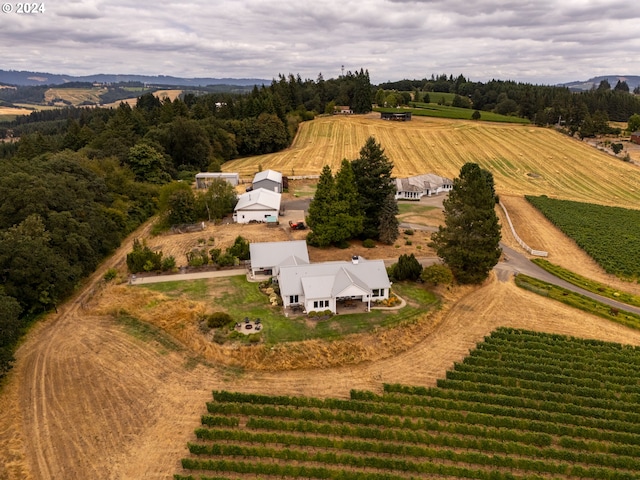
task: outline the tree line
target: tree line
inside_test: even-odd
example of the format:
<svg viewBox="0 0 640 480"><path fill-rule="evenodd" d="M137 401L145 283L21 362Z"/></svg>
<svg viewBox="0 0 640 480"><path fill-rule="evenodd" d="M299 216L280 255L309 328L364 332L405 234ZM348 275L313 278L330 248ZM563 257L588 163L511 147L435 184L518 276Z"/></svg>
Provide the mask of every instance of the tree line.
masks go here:
<svg viewBox="0 0 640 480"><path fill-rule="evenodd" d="M485 83L472 81L461 75L456 76L444 74L418 80L404 80L380 84L378 88L384 91L410 92L413 101L420 101L436 92L455 93L455 106L470 108L481 111L490 111L506 115L514 115L529 119L539 125L563 125L571 135L578 133L582 138L602 133L616 133L609 131L608 121L627 122L633 114L640 114L640 91L637 87L632 94L626 82L620 81L613 87L605 80L597 87L591 90L577 93L566 87L538 85L511 81L493 80ZM382 95L376 98L386 98Z"/></svg>

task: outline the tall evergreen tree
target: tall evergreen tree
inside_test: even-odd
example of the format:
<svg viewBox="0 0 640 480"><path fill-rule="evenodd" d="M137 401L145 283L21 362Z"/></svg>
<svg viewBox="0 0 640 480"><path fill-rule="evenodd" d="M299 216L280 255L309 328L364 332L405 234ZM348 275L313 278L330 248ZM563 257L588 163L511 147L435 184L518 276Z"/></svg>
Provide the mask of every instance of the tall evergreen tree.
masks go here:
<svg viewBox="0 0 640 480"><path fill-rule="evenodd" d="M333 240L338 242L356 237L362 232L364 217L360 209L358 191L356 185L355 178L351 163L348 159L343 159L340 170L335 174L335 202L331 209L331 215L333 220L337 225L340 230L340 234L335 236L343 238Z"/></svg>
<svg viewBox="0 0 640 480"><path fill-rule="evenodd" d="M496 197L494 191L492 174L473 163L467 163L462 167L459 177L454 180L453 188L444 203L445 226L440 226L438 231L432 235L432 243L438 255L451 269L457 281L463 284L480 283L486 279L490 271L498 262L501 252L499 242L501 237L500 226L495 210Z"/></svg>
<svg viewBox="0 0 640 480"><path fill-rule="evenodd" d="M360 72L355 75L355 83L352 107L354 113L367 113L371 111L372 107L372 90L368 70L364 72L361 68Z"/></svg>
<svg viewBox="0 0 640 480"><path fill-rule="evenodd" d="M383 206L388 200L389 193L395 193L395 186L392 181L391 175L393 168L393 164L388 158L381 147L373 137L369 137L360 151L360 157L352 162L352 166L360 199L360 206L365 217L362 235L365 238L380 239L380 217Z"/></svg>
<svg viewBox="0 0 640 480"><path fill-rule="evenodd" d="M330 167L325 164L320 175L314 197L309 206L307 219L307 223L312 231L307 238L308 243L315 246L329 246L332 242L326 228L330 220L330 207L334 200L334 179Z"/></svg>
<svg viewBox="0 0 640 480"><path fill-rule="evenodd" d="M397 216L399 212L398 205L393 192L390 192L385 198L380 211L378 230L379 236L379 240L384 243L391 245L397 239L399 234L398 230L399 226L399 222Z"/></svg>
<svg viewBox="0 0 640 480"><path fill-rule="evenodd" d="M309 207L309 214L307 221L313 231L308 240L311 245L320 246L327 246L331 244L339 245L358 235L362 231L363 217L359 208L358 195L355 185L355 181L350 162L344 159L340 170L333 179L330 168L326 165L323 169L314 198Z"/></svg>

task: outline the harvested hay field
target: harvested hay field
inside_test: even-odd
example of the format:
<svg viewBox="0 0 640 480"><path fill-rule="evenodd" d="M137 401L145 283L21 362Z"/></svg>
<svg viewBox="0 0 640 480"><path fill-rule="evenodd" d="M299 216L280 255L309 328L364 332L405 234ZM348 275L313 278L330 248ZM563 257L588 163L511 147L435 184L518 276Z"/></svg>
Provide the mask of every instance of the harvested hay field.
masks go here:
<svg viewBox="0 0 640 480"><path fill-rule="evenodd" d="M476 162L493 173L498 194L515 195L547 195L552 197L636 208L640 205L640 173L637 166L623 162L576 139L570 138L551 129L532 126L415 117L409 122L386 122L379 119L379 114L347 116L328 116L302 123L291 148L282 152L231 161L224 164L223 171L238 172L244 176L250 176L257 171L259 165L280 171L287 175L317 175L326 163L336 172L343 158L355 159L368 136L374 136L395 166L394 175L400 177L424 173L434 173L451 178L456 177L465 162Z"/></svg>
<svg viewBox="0 0 640 480"><path fill-rule="evenodd" d="M168 98L172 101L179 97L183 90L159 90L152 93L161 100ZM128 104L133 107L137 104L137 100L140 95L138 96L120 100L109 104L102 105L107 108L116 108L122 103Z"/></svg>
<svg viewBox="0 0 640 480"><path fill-rule="evenodd" d="M86 102L94 104L99 104L101 95L107 91L107 88L101 87L96 87L92 88L50 88L45 93L45 102L55 102L62 100L69 102L74 106L78 106Z"/></svg>

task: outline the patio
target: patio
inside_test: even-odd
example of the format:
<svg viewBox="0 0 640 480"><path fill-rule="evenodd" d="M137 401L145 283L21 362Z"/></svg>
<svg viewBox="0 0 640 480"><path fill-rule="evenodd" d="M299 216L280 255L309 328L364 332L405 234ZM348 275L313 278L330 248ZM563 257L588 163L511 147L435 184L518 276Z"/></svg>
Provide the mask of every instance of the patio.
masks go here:
<svg viewBox="0 0 640 480"><path fill-rule="evenodd" d="M253 321L246 317L245 317L244 321L235 323L235 330L246 335L251 335L249 334L257 333L261 331L262 327L261 319L259 318Z"/></svg>

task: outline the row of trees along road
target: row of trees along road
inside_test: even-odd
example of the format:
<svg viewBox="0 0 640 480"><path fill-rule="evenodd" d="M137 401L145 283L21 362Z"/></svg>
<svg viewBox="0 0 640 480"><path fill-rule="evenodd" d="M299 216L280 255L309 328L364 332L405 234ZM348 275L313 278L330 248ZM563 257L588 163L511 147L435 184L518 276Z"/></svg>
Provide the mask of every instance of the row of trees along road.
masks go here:
<svg viewBox="0 0 640 480"><path fill-rule="evenodd" d="M347 240L355 238L374 239L390 244L398 237L397 203L394 197L395 186L391 178L393 164L373 137L369 137L360 151L360 157L352 161L344 159L339 170L334 177L329 166L325 165L322 171L314 198L309 207L307 221L312 231L307 238L308 243L315 246L344 245Z"/></svg>

